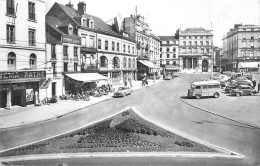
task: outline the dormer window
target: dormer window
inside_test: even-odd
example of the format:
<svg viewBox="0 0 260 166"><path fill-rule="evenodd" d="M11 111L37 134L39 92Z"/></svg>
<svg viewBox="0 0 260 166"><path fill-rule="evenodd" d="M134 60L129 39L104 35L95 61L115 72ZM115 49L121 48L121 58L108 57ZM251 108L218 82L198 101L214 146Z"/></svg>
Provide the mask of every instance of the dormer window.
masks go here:
<svg viewBox="0 0 260 166"><path fill-rule="evenodd" d="M88 21L88 27L94 29L94 22L91 17Z"/></svg>
<svg viewBox="0 0 260 166"><path fill-rule="evenodd" d="M86 19L84 18L82 18L82 26L86 26Z"/></svg>
<svg viewBox="0 0 260 166"><path fill-rule="evenodd" d="M73 34L73 28L71 24L69 25L68 26L68 34L71 35Z"/></svg>

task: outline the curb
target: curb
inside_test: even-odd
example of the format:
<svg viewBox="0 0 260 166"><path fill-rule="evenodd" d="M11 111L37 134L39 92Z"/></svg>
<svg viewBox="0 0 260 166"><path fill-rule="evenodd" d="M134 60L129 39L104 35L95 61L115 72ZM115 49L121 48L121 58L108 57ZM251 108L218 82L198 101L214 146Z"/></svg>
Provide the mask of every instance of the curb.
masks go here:
<svg viewBox="0 0 260 166"><path fill-rule="evenodd" d="M94 103L90 105L77 109L67 113L63 114L53 117L39 121L27 124L22 124L17 126L7 127L0 127L0 130L14 129L15 128L23 127L31 125L40 123L52 120L57 119L62 117L73 113L81 110L95 105L108 100L113 99L113 97L111 96L109 97L108 98L103 100L96 103ZM138 88L133 91L133 92L136 91L141 90L139 89L145 88L141 86L141 87ZM160 82L157 82L153 84L149 85L150 86L154 85L163 81L158 81Z"/></svg>
<svg viewBox="0 0 260 166"><path fill-rule="evenodd" d="M199 107L192 104L191 104L180 96L179 95L179 99L184 103L190 106L198 109L205 112L218 116L231 121L245 125L258 129L260 129L260 126L245 122L237 120L232 119L223 115L210 111Z"/></svg>

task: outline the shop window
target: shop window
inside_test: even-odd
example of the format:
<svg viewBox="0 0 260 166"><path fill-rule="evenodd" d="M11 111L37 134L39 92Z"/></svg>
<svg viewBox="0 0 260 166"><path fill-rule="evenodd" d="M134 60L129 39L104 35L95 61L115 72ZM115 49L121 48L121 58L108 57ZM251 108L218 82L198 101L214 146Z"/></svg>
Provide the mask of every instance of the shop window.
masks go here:
<svg viewBox="0 0 260 166"><path fill-rule="evenodd" d="M126 68L127 66L127 59L128 58L124 57L123 62L123 68Z"/></svg>
<svg viewBox="0 0 260 166"><path fill-rule="evenodd" d="M7 34L7 43L15 43L15 26L11 25L7 25L7 30L6 28L7 32L6 30Z"/></svg>
<svg viewBox="0 0 260 166"><path fill-rule="evenodd" d="M112 63L113 61L113 68L120 68L120 61L118 57L114 57Z"/></svg>
<svg viewBox="0 0 260 166"><path fill-rule="evenodd" d="M56 59L56 45L55 44L51 44L51 58Z"/></svg>
<svg viewBox="0 0 260 166"><path fill-rule="evenodd" d="M68 72L68 62L64 62L63 68L64 72Z"/></svg>
<svg viewBox="0 0 260 166"><path fill-rule="evenodd" d="M108 41L106 39L105 44L105 50L108 50Z"/></svg>
<svg viewBox="0 0 260 166"><path fill-rule="evenodd" d="M101 39L98 39L98 49L101 49L102 45L101 43Z"/></svg>
<svg viewBox="0 0 260 166"><path fill-rule="evenodd" d="M128 68L131 68L131 59L129 57L128 62Z"/></svg>
<svg viewBox="0 0 260 166"><path fill-rule="evenodd" d="M35 3L29 2L28 5L29 11L28 9L29 13L29 20L35 20Z"/></svg>
<svg viewBox="0 0 260 166"><path fill-rule="evenodd" d="M100 59L100 67L108 67L108 60L105 56L101 56Z"/></svg>
<svg viewBox="0 0 260 166"><path fill-rule="evenodd" d="M30 57L29 64L31 69L35 69L36 67L36 60L37 58L35 54L31 54Z"/></svg>
<svg viewBox="0 0 260 166"><path fill-rule="evenodd" d="M16 70L16 54L14 52L10 52L8 55L8 61L7 59L8 66L8 70Z"/></svg>
<svg viewBox="0 0 260 166"><path fill-rule="evenodd" d="M36 30L34 29L29 29L28 36L29 34L29 45L31 46L35 46L36 40L35 36L36 34Z"/></svg>
<svg viewBox="0 0 260 166"><path fill-rule="evenodd" d="M7 3L7 14L10 15L15 15L15 9L14 0L8 0L6 1Z"/></svg>
<svg viewBox="0 0 260 166"><path fill-rule="evenodd" d="M135 68L135 58L134 60L133 58L132 63L133 68Z"/></svg>

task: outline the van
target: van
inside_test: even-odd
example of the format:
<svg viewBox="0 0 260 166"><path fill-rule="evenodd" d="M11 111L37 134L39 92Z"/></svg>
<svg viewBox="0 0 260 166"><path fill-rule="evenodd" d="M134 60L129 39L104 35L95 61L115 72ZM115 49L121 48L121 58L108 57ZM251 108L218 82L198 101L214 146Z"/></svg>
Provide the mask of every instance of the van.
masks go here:
<svg viewBox="0 0 260 166"><path fill-rule="evenodd" d="M215 80L211 80L209 81L205 81L193 82L190 89L188 89L188 97L196 97L194 98L200 99L202 97L206 97L215 96L213 97L218 98L220 96L221 88L220 82Z"/></svg>

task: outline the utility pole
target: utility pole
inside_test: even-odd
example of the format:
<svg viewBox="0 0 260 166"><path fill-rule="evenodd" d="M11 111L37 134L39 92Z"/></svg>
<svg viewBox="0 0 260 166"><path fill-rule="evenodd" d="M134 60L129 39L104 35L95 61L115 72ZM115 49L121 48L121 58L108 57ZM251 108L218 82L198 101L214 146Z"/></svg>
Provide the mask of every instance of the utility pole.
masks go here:
<svg viewBox="0 0 260 166"><path fill-rule="evenodd" d="M212 49L211 62L212 60L211 65L211 79L213 79L213 70L214 56L214 46L212 41Z"/></svg>

